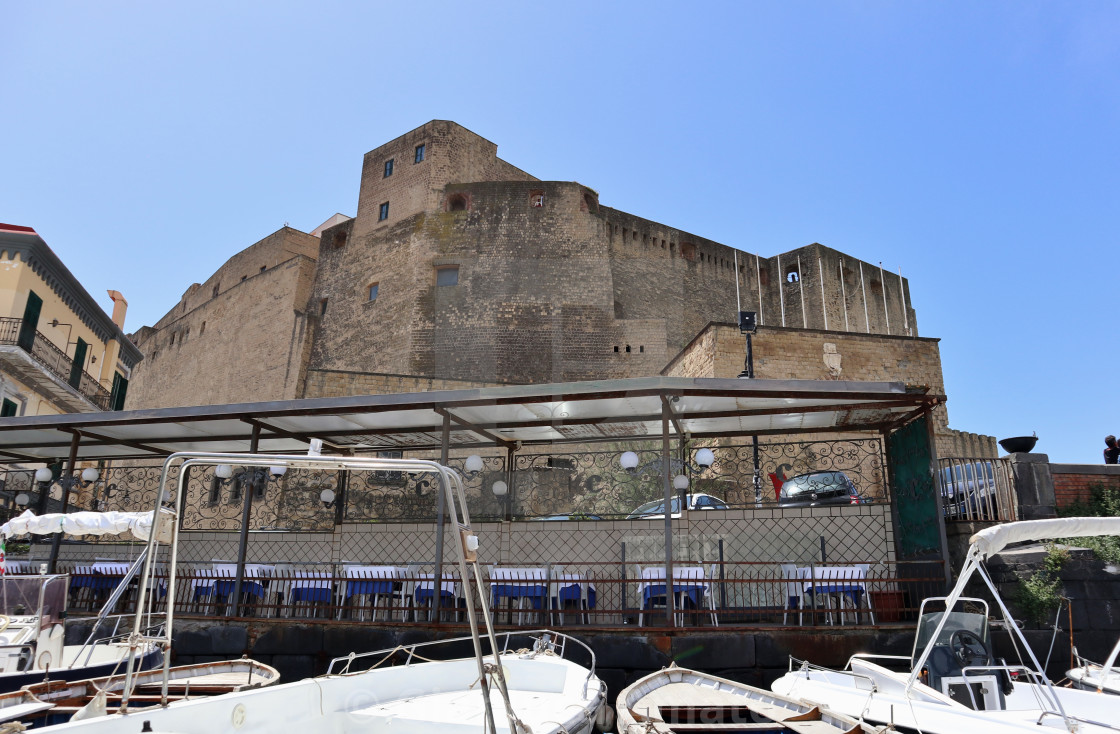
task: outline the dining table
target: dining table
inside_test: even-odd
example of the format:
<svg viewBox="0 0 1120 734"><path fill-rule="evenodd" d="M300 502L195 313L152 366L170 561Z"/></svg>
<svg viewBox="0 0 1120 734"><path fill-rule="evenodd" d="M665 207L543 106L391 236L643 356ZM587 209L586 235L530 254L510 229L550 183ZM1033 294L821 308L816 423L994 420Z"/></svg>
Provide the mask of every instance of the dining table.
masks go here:
<svg viewBox="0 0 1120 734"><path fill-rule="evenodd" d="M435 578L434 574L427 573L413 574L415 581L413 593L417 606L429 606L429 622L433 616L432 601L434 596ZM456 598L458 594L458 581L445 570L440 583L440 600L437 607L441 608L449 606L454 608L456 604Z"/></svg>
<svg viewBox="0 0 1120 734"><path fill-rule="evenodd" d="M679 620L678 624L683 623L683 614L680 602L687 598L694 608L699 608L700 603L709 592L709 587L703 566L697 565L674 565L673 570L673 588ZM643 612L647 609L657 600L666 598L666 571L664 566L644 567L641 572L641 580L638 585L638 591L641 602L641 611L639 615L639 626L643 625Z"/></svg>
<svg viewBox="0 0 1120 734"><path fill-rule="evenodd" d="M874 624L874 613L870 606L866 583L867 567L863 565L839 566L815 565L797 568L801 580L803 594L812 601L814 608L819 597L836 598L840 622L844 624L844 601L848 602L856 619L862 602L867 601L870 620ZM827 621L832 624L832 610L829 602Z"/></svg>
<svg viewBox="0 0 1120 734"><path fill-rule="evenodd" d="M374 609L373 613L376 618L376 609L381 596L386 596L390 601L397 597L403 599L404 580L408 573L407 569L394 566L376 565L355 565L344 566L344 579L341 590L338 616L341 620L344 605L352 605L355 597L368 596ZM392 615L391 608L387 614Z"/></svg>
<svg viewBox="0 0 1120 734"><path fill-rule="evenodd" d="M518 612L518 625L522 622L525 602L529 604L533 610L544 610L547 604L548 592L548 569L543 567L495 567L490 570L491 605L496 611L504 599L510 607L510 618L512 618L512 606L516 601Z"/></svg>

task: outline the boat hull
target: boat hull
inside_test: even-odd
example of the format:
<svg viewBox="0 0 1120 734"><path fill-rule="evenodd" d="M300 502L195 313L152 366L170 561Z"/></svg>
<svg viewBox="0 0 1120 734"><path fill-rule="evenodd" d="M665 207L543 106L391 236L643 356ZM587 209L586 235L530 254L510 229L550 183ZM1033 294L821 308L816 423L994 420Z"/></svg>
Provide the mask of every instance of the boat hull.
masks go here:
<svg viewBox="0 0 1120 734"><path fill-rule="evenodd" d="M123 731L141 731L147 725L151 731L202 734L235 730L240 734L268 734L279 731L343 731L355 734L392 730L401 734L473 734L487 731L476 660L468 659L442 662L428 662L382 668L346 675L333 675L197 700L178 701L162 708L142 709L43 728L44 732L81 732L85 734L118 734ZM584 667L555 656L502 655L500 661L508 684L512 711L536 734L590 734L604 697L602 683ZM498 734L510 731L503 700L495 687L491 687L490 698Z"/></svg>
<svg viewBox="0 0 1120 734"><path fill-rule="evenodd" d="M738 726L752 730L769 722L775 727L765 731L822 734L870 734L873 730L863 725L853 717L844 716L828 709L730 680L675 666L638 680L619 694L615 707L619 734L670 734L677 731L692 733L706 729L734 732Z"/></svg>
<svg viewBox="0 0 1120 734"><path fill-rule="evenodd" d="M16 691L26 686L42 683L46 679L53 680L74 681L109 676L114 674L123 675L126 663L118 661L108 661L98 664L45 670L39 669L34 670L0 674L0 694ZM153 669L161 665L163 661L163 653L159 648L153 648L146 652L137 654L137 670L143 671Z"/></svg>

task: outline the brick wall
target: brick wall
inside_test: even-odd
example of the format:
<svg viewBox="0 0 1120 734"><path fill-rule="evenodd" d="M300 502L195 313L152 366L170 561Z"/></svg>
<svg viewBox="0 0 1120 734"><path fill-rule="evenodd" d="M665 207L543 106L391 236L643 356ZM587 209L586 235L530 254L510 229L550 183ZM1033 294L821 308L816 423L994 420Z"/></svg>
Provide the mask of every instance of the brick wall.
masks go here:
<svg viewBox="0 0 1120 734"><path fill-rule="evenodd" d="M864 381L900 381L910 386L928 388L931 393L944 394L938 339L760 326L752 339L755 375L761 379L834 379ZM734 378L744 370L745 338L733 324L710 323L661 373L667 376ZM957 431L948 427L948 412L944 404L933 411L938 456L993 457L998 455L995 437ZM839 375L832 375L825 355L831 356L840 369Z"/></svg>
<svg viewBox="0 0 1120 734"><path fill-rule="evenodd" d="M138 346L147 356L134 370L129 388L128 409L292 399L300 396L312 323L304 311L314 276L318 239L286 227L232 258L204 284L192 286L177 306L154 326L138 332Z"/></svg>
<svg viewBox="0 0 1120 734"><path fill-rule="evenodd" d="M1090 487L1099 484L1120 492L1120 466L1090 465L1051 464L1050 468L1053 481L1056 504L1059 510L1080 502L1088 502L1091 498Z"/></svg>
<svg viewBox="0 0 1120 734"><path fill-rule="evenodd" d="M381 374L373 373L349 372L338 370L310 370L307 375L303 397L312 398L360 395L393 394L500 386L500 383L457 380L445 380L412 375Z"/></svg>

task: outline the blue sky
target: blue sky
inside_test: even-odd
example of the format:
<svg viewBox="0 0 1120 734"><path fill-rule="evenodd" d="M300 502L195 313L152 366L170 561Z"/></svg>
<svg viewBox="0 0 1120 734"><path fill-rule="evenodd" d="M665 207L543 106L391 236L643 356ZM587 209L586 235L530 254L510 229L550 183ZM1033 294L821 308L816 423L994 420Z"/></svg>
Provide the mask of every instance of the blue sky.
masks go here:
<svg viewBox="0 0 1120 734"><path fill-rule="evenodd" d="M786 2L758 3L568 2L564 3L0 2L0 221L33 226L107 309L106 288L121 290L130 302L127 331L153 323L233 254L286 224L308 232L336 211L355 213L362 154L431 119L451 119L499 144L499 156L545 180L578 180L597 189L604 204L767 256L817 241L908 277L921 335L939 337L952 427L1001 437L1037 432L1052 461L1099 463L1105 433L1120 433L1117 221L1120 168L1120 4L1101 2Z"/></svg>

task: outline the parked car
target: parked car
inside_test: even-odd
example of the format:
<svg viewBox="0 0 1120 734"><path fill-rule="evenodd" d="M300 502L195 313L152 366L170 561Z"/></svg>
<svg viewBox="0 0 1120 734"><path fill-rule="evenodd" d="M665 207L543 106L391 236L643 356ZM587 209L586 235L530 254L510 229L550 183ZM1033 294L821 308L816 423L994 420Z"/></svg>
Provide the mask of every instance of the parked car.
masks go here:
<svg viewBox="0 0 1120 734"><path fill-rule="evenodd" d="M780 506L789 507L847 504L862 504L868 502L858 491L853 481L841 471L815 471L787 478L782 484L778 500Z"/></svg>
<svg viewBox="0 0 1120 734"><path fill-rule="evenodd" d="M687 509L695 510L729 509L729 505L719 498L703 493L686 495ZM664 518L665 504L664 499L648 502L640 506L628 515L626 519L633 519L637 518L648 519ZM671 507L672 517L676 518L680 516L680 496L673 496Z"/></svg>
<svg viewBox="0 0 1120 734"><path fill-rule="evenodd" d="M941 468L938 476L945 514L949 517L966 517L972 519L984 519L994 501L996 485L993 462L989 460L977 461L959 461L953 460Z"/></svg>

